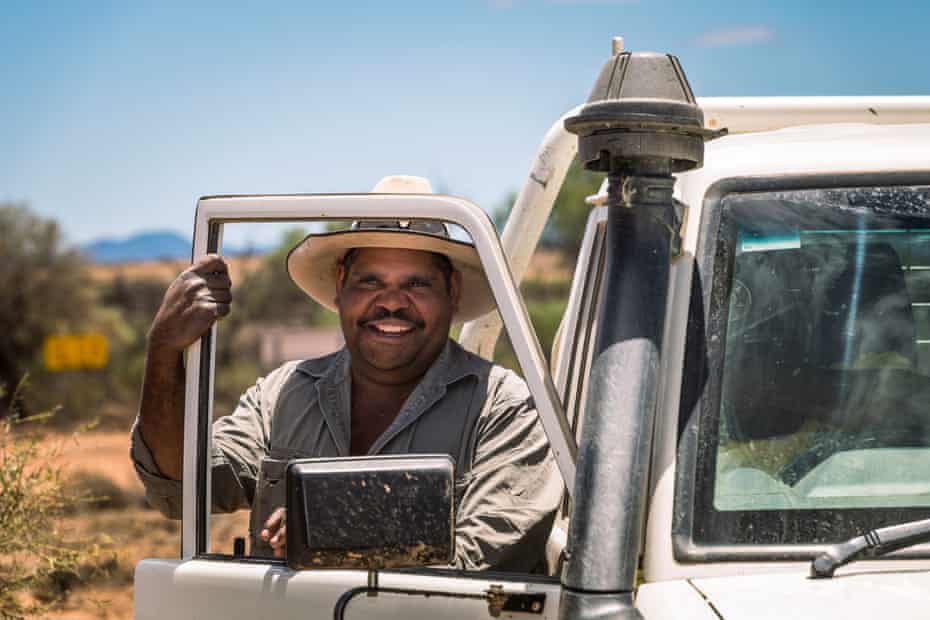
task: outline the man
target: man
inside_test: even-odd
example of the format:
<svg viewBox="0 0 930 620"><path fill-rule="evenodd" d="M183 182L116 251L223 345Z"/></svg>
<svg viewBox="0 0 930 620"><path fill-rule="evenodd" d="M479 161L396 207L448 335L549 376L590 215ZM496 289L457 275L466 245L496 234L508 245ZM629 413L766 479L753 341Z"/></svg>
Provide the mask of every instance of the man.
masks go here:
<svg viewBox="0 0 930 620"><path fill-rule="evenodd" d="M415 453L447 453L456 460L456 565L461 568L530 571L540 566L548 532L561 497L562 483L525 384L514 374L463 350L448 337L452 321L468 321L495 307L474 246L450 238L443 223L428 221L357 222L350 230L309 236L288 254L287 269L295 283L318 303L338 312L346 344L343 350L321 358L285 363L244 393L235 412L214 422L212 464L213 510L227 512L251 506L250 536L253 554L284 556L283 475L289 459L309 457ZM146 369L139 418L133 432L132 455L150 502L170 517L179 518L184 377L180 353L230 310L231 284L223 259L209 255L181 274L169 288L149 333ZM387 177L376 186L374 193L430 193L428 181L414 177Z"/></svg>

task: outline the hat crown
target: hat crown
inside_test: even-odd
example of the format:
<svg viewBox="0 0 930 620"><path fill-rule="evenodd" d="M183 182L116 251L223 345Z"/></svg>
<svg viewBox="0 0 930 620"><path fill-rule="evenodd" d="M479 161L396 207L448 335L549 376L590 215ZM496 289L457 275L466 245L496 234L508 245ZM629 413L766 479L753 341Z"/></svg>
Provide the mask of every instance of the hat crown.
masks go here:
<svg viewBox="0 0 930 620"><path fill-rule="evenodd" d="M448 229L443 222L430 220L364 220L352 222L351 230L373 230L403 232L411 232L449 237ZM376 184L371 193L382 194L433 194L429 180L423 177L408 175L390 175L384 177Z"/></svg>
<svg viewBox="0 0 930 620"><path fill-rule="evenodd" d="M431 185L428 179L422 177L405 175L391 175L384 177L376 184L371 193L388 193L411 194L433 194Z"/></svg>

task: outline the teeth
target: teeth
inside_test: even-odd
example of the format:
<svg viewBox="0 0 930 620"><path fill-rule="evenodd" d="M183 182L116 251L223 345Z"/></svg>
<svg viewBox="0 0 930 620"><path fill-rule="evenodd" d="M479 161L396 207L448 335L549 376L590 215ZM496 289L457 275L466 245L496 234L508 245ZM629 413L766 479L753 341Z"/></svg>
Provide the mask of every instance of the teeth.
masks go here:
<svg viewBox="0 0 930 620"><path fill-rule="evenodd" d="M407 332L412 331L412 327L405 327L390 325L381 325L383 326L374 325L375 329L382 332L392 334L398 334Z"/></svg>

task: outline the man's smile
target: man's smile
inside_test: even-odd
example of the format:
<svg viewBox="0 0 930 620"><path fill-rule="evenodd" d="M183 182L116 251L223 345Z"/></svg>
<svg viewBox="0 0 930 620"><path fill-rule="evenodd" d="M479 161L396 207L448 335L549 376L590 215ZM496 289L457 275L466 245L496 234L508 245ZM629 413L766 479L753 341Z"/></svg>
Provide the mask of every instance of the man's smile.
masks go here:
<svg viewBox="0 0 930 620"><path fill-rule="evenodd" d="M365 322L363 326L369 330L380 336L397 338L405 336L409 334L419 327L416 323L410 321L394 318L385 318Z"/></svg>

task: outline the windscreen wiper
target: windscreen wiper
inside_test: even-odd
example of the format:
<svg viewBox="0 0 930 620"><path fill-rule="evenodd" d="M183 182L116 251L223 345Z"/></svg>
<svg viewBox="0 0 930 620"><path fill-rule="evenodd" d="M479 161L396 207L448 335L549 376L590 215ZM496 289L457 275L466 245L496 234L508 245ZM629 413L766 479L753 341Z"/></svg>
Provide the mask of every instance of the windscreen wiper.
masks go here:
<svg viewBox="0 0 930 620"><path fill-rule="evenodd" d="M811 578L831 578L837 568L857 559L859 556L878 557L894 551L924 542L930 542L930 519L917 521L871 530L865 534L831 546L811 562Z"/></svg>

